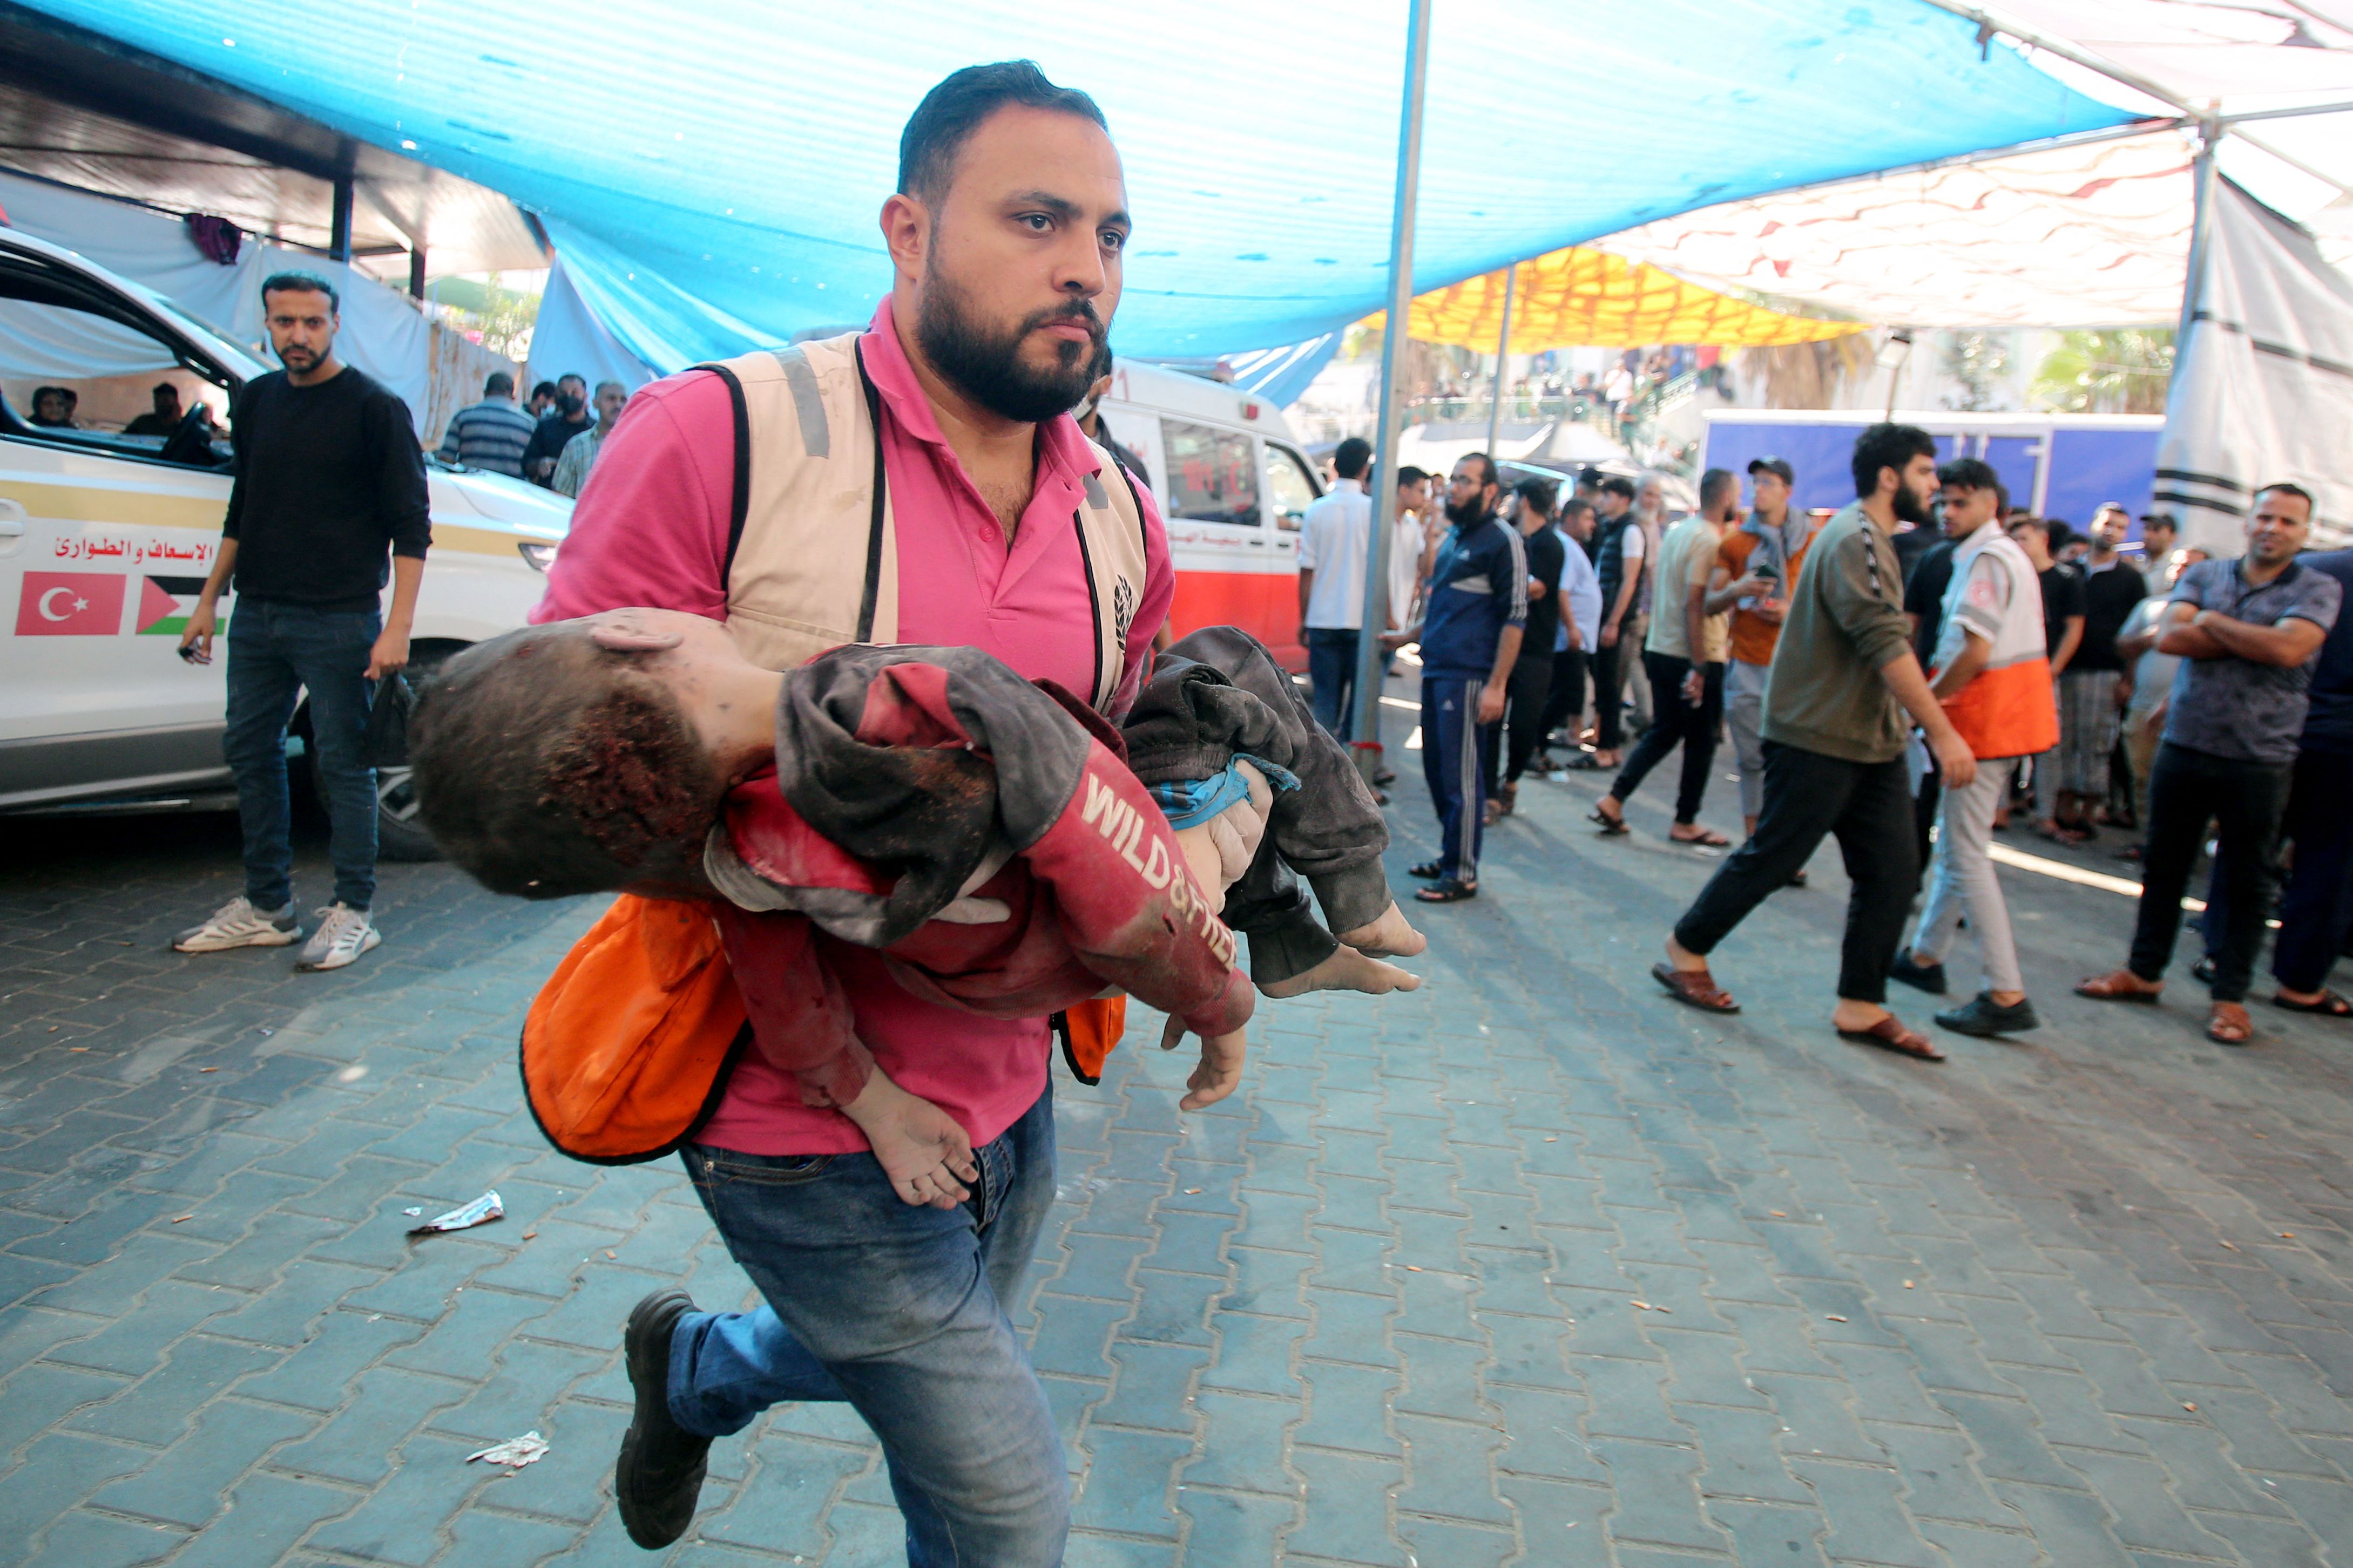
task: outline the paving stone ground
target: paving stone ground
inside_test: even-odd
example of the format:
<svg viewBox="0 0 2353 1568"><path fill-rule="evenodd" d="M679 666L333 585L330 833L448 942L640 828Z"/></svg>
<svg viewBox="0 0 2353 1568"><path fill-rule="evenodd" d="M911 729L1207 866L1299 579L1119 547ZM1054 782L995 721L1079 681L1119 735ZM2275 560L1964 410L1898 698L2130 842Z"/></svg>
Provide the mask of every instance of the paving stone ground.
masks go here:
<svg viewBox="0 0 2353 1568"><path fill-rule="evenodd" d="M2044 1030L2007 1045L1960 1041L1941 1068L1840 1042L1825 1026L1844 885L1831 852L1724 945L1716 968L1747 1009L1725 1021L1678 1009L1646 977L1659 935L1714 862L1664 846L1664 776L1633 805L1634 837L1600 842L1582 820L1598 784L1537 784L1493 838L1480 900L1431 911L1421 994L1267 1005L1243 1093L1206 1115L1175 1111L1184 1061L1124 1046L1099 1090L1060 1082L1060 1195L1020 1313L1062 1423L1078 1493L1074 1565L1480 1564L2342 1564L2353 1559L2353 1087L2345 1027L2260 1008L2253 1049L2207 1045L2190 994L2154 1010L2078 1003L2066 984L2121 957L2129 899L2037 874L2004 872ZM674 1166L596 1170L550 1153L518 1101L512 1040L533 988L595 909L494 901L439 866L385 868L381 950L339 975L295 976L284 951L175 958L168 935L236 890L234 824L195 818L7 825L0 908L0 1563L50 1564L640 1564L608 1505L610 1459L626 1417L617 1323L641 1292L680 1279L709 1305L749 1297ZM897 1522L871 1443L842 1411L802 1405L719 1445L696 1531L659 1562L709 1568L897 1562ZM505 1223L412 1244L406 1226L496 1186ZM553 1452L512 1476L462 1462L470 1450L535 1428ZM1398 789L1397 876L1431 837L1419 785ZM301 853L304 893L325 896L319 844Z"/></svg>

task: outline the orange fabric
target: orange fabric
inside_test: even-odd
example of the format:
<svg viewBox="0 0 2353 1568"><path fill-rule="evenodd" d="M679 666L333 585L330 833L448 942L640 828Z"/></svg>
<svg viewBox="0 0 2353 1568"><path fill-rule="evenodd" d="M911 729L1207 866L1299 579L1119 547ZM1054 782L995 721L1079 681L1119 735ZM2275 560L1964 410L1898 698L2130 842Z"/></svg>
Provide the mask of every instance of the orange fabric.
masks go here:
<svg viewBox="0 0 2353 1568"><path fill-rule="evenodd" d="M1757 666L1770 666L1778 642L1780 626L1736 605L1730 615L1730 655L1733 659ZM1745 574L1748 558L1759 542L1758 536L1739 526L1728 530L1718 550L1718 560L1735 580ZM1796 582L1811 544L1811 538L1789 561L1778 596L1786 602L1790 585Z"/></svg>
<svg viewBox="0 0 2353 1568"><path fill-rule="evenodd" d="M2038 755L2059 743L2059 728L2052 681L2047 658L2039 658L1981 672L1943 703L1947 715L1976 757L1988 759Z"/></svg>
<svg viewBox="0 0 2353 1568"><path fill-rule="evenodd" d="M1128 997L1124 994L1078 1003L1057 1017L1067 1063L1081 1081L1091 1085L1099 1081L1104 1061L1122 1038Z"/></svg>
<svg viewBox="0 0 2353 1568"><path fill-rule="evenodd" d="M746 1016L710 911L701 904L624 895L580 938L541 990L527 1016L522 1038L522 1074L527 1099L543 1130L558 1149L581 1159L614 1163L653 1158L672 1149L702 1122Z"/></svg>

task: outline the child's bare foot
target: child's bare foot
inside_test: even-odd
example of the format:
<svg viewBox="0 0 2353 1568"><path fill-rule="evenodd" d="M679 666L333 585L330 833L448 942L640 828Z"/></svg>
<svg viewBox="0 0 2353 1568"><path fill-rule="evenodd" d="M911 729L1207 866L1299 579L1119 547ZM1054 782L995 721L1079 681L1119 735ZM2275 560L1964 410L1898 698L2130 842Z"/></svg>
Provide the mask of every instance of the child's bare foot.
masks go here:
<svg viewBox="0 0 2353 1568"><path fill-rule="evenodd" d="M1285 998L1315 991L1345 990L1375 994L1418 989L1422 982L1419 976L1366 955L1353 946L1344 944L1318 964L1288 979L1258 987L1268 997Z"/></svg>
<svg viewBox="0 0 2353 1568"><path fill-rule="evenodd" d="M1337 935L1340 942L1361 952L1374 957L1414 956L1426 950L1427 937L1411 926L1394 900L1382 914L1370 922Z"/></svg>
<svg viewBox="0 0 2353 1568"><path fill-rule="evenodd" d="M1187 1079L1188 1092L1180 1100L1179 1110L1201 1110L1226 1098L1239 1086L1246 1056L1246 1030L1237 1030L1226 1035L1201 1037L1201 1060ZM1166 1024L1160 1048L1172 1051L1180 1044L1187 1032L1181 1019L1170 1017Z"/></svg>
<svg viewBox="0 0 2353 1568"><path fill-rule="evenodd" d="M877 1068L858 1097L842 1109L861 1130L898 1194L908 1204L950 1210L970 1195L962 1183L979 1179L968 1135L952 1116L936 1105L901 1089Z"/></svg>

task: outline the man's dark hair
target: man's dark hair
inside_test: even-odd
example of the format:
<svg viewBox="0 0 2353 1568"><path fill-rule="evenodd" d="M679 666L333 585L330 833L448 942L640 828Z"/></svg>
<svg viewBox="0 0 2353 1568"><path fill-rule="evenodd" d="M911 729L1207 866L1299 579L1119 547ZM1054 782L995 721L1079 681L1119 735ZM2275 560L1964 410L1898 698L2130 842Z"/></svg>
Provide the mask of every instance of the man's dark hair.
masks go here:
<svg viewBox="0 0 2353 1568"><path fill-rule="evenodd" d="M2047 521L2038 516L2029 514L2010 518L2005 524L2005 531L2013 533L2022 528L2031 529L2044 535L2047 541L2051 535L2051 526Z"/></svg>
<svg viewBox="0 0 2353 1568"><path fill-rule="evenodd" d="M1877 489L1880 470L1892 468L1900 475L1914 457L1926 455L1933 459L1936 455L1936 440L1918 426L1881 422L1869 426L1857 437L1851 462L1858 499L1871 497Z"/></svg>
<svg viewBox="0 0 2353 1568"><path fill-rule="evenodd" d="M684 881L700 858L704 835L722 809L725 788L679 703L664 687L630 668L637 656L599 648L576 623L525 628L469 647L438 667L420 693L408 734L418 817L447 857L493 892L539 900L611 890L646 880Z"/></svg>
<svg viewBox="0 0 2353 1568"><path fill-rule="evenodd" d="M1529 477L1514 485L1513 494L1518 500L1535 507L1543 516L1551 517L1559 493L1556 480L1540 477Z"/></svg>
<svg viewBox="0 0 2353 1568"><path fill-rule="evenodd" d="M2054 553L2066 547L2076 536L2073 527L2065 520L2054 518L2045 519L2045 527L2051 551Z"/></svg>
<svg viewBox="0 0 2353 1568"><path fill-rule="evenodd" d="M1398 483L1400 487L1410 485L1430 479L1431 476L1425 470L1419 468L1409 465L1401 468L1398 473Z"/></svg>
<svg viewBox="0 0 2353 1568"><path fill-rule="evenodd" d="M1620 496L1630 502L1636 498L1637 490L1634 481L1623 476L1610 474L1601 480L1599 488L1601 492Z"/></svg>
<svg viewBox="0 0 2353 1568"><path fill-rule="evenodd" d="M536 399L543 396L552 398L557 395L558 390L556 383L549 380L543 380L533 387L531 397Z"/></svg>
<svg viewBox="0 0 2353 1568"><path fill-rule="evenodd" d="M2142 515L2138 520L2145 532L2151 528L2159 528L2179 533L2179 528L2178 521L2172 514L2165 512L2155 512Z"/></svg>
<svg viewBox="0 0 2353 1568"><path fill-rule="evenodd" d="M324 294L330 300L331 313L340 314L340 296L335 287L321 275L305 270L290 270L273 274L265 279L260 287L260 295L266 312L269 296L279 291L311 291Z"/></svg>
<svg viewBox="0 0 2353 1568"><path fill-rule="evenodd" d="M2316 515L2316 502L2310 491L2293 482L2280 481L2263 485L2254 493L2254 499L2258 500L2264 495L2274 493L2301 499L2305 502L2308 520Z"/></svg>
<svg viewBox="0 0 2353 1568"><path fill-rule="evenodd" d="M1335 474L1341 479L1361 480L1373 456L1372 445L1363 438L1352 437L1342 440L1335 448L1332 458Z"/></svg>
<svg viewBox="0 0 2353 1568"><path fill-rule="evenodd" d="M931 203L952 183L954 163L965 142L997 111L1010 105L1075 115L1108 131L1103 111L1086 93L1054 85L1033 60L1018 59L966 67L950 74L926 94L905 126L901 142L898 191Z"/></svg>
<svg viewBox="0 0 2353 1568"><path fill-rule="evenodd" d="M1575 483L1578 489L1598 489L1603 485L1604 474L1598 467L1588 465L1580 468L1576 477Z"/></svg>
<svg viewBox="0 0 2353 1568"><path fill-rule="evenodd" d="M565 373L557 378L555 388L559 395L565 383L577 383L585 394L588 388L586 376L578 373Z"/></svg>
<svg viewBox="0 0 2353 1568"><path fill-rule="evenodd" d="M1483 452L1472 452L1460 460L1464 462L1476 461L1483 466L1483 478L1479 481L1482 489L1488 486L1500 486L1500 470L1491 456Z"/></svg>
<svg viewBox="0 0 2353 1568"><path fill-rule="evenodd" d="M1593 503L1588 499L1573 496L1561 504L1560 520L1566 521L1578 514L1594 511Z"/></svg>
<svg viewBox="0 0 2353 1568"><path fill-rule="evenodd" d="M484 397L506 397L513 395L514 383L512 375L505 372L492 372L484 379L483 393Z"/></svg>
<svg viewBox="0 0 2353 1568"><path fill-rule="evenodd" d="M1703 473L1699 488L1699 506L1704 513L1715 504L1726 487L1736 488L1738 481L1736 476L1730 470L1723 468L1709 468Z"/></svg>
<svg viewBox="0 0 2353 1568"><path fill-rule="evenodd" d="M151 389L151 396L154 395L169 394L176 399L180 395L179 389L174 383L161 383Z"/></svg>
<svg viewBox="0 0 2353 1568"><path fill-rule="evenodd" d="M1989 464L1980 458L1963 457L1939 466L1936 476L1941 486L2000 494L2001 488L1998 474Z"/></svg>

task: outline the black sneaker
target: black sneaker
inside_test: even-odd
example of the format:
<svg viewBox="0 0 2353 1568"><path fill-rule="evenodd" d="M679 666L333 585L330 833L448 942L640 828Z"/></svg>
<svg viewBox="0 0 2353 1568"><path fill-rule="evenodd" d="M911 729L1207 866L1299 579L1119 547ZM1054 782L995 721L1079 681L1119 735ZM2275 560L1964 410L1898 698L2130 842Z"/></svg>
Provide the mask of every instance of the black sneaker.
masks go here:
<svg viewBox="0 0 2353 1568"><path fill-rule="evenodd" d="M1989 993L1981 993L1961 1007L1935 1015L1935 1022L1944 1028L1966 1035L1987 1037L2037 1028L2041 1023L2030 1000L2023 998L2014 1005L2005 1005L1994 1002Z"/></svg>
<svg viewBox="0 0 2353 1568"><path fill-rule="evenodd" d="M666 1547L681 1538L691 1525L706 1469L710 1439L688 1433L672 1419L667 1399L672 1332L680 1317L697 1309L686 1290L673 1287L649 1294L633 1308L625 1330L625 1365L636 1396L634 1415L622 1441L616 1468L615 1496L622 1521L632 1542L649 1551Z"/></svg>
<svg viewBox="0 0 2353 1568"><path fill-rule="evenodd" d="M1908 949L1899 952L1891 967L1888 977L1932 994L1942 995L1947 993L1947 982L1945 969L1941 963L1923 965L1915 963Z"/></svg>

